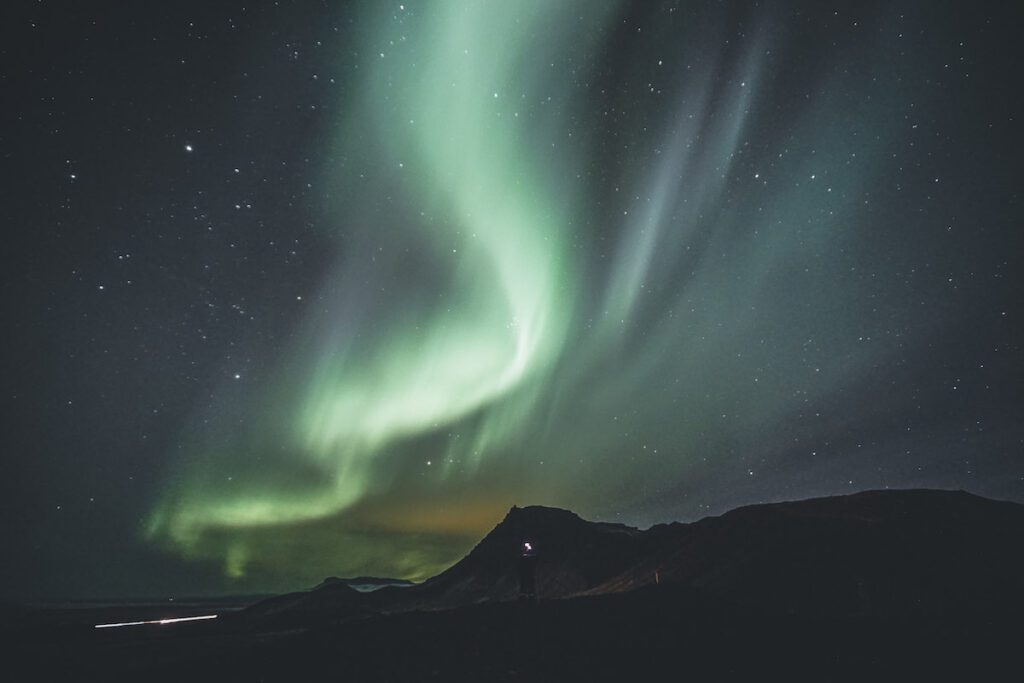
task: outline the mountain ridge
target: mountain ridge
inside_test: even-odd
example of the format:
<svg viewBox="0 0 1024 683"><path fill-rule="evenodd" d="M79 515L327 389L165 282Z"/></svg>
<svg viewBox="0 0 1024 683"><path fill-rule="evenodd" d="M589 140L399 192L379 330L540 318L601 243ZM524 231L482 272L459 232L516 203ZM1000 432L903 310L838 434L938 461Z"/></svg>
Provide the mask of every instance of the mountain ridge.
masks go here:
<svg viewBox="0 0 1024 683"><path fill-rule="evenodd" d="M519 596L519 555L523 543L529 541L537 559L537 596L544 600L629 592L646 586L674 585L710 595L714 599L783 614L830 615L937 613L999 609L1008 603L1024 605L1024 553L1012 539L1024 537L1024 504L992 500L961 490L909 489L865 491L847 495L748 505L695 521L656 524L643 530L617 523L586 521L570 510L543 506L516 506L457 563L422 583L406 587L387 586L362 594L346 585L322 585L311 591L276 597L253 606L242 614L295 622L310 618L343 620L374 614L440 609L514 600Z"/></svg>

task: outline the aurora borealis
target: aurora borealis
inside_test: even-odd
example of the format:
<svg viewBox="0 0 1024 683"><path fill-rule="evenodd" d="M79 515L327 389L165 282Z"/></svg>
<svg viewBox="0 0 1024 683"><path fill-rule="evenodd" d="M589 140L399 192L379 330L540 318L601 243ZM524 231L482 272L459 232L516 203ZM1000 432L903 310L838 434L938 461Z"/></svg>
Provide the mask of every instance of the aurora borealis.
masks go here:
<svg viewBox="0 0 1024 683"><path fill-rule="evenodd" d="M1024 501L1020 326L1021 246L1019 96L997 85L1021 62L1019 49L1004 53L1014 18L956 3L818 3L414 0L123 10L29 7L22 24L64 47L23 46L25 62L37 65L22 85L43 92L10 130L15 159L34 150L8 221L39 229L19 242L16 285L5 289L13 340L7 413L14 418L10 505L28 524L5 524L6 544L25 557L4 578L40 595L212 593L304 588L331 574L427 578L457 560L516 503L567 506L585 517L641 525L719 514L737 505L887 487L964 488L984 495ZM58 568L80 567L69 583Z"/></svg>

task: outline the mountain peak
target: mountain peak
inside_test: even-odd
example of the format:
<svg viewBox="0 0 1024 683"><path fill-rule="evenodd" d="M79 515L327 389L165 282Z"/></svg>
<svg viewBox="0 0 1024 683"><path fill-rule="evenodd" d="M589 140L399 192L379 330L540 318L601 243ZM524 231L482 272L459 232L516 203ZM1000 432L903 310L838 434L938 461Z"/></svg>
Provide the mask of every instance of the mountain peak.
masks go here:
<svg viewBox="0 0 1024 683"><path fill-rule="evenodd" d="M518 520L552 520L556 519L571 520L580 520L579 516L574 512L561 508L538 505L521 506L513 505L509 510L503 521Z"/></svg>
<svg viewBox="0 0 1024 683"><path fill-rule="evenodd" d="M442 573L416 586L360 593L343 580L327 581L329 588L265 601L248 611L256 616L295 613L352 618L377 612L446 607L515 599L521 592L522 557L530 557L536 572L536 595L547 598L620 593L653 585L686 587L734 604L783 613L851 615L866 614L942 613L959 610L997 609L1024 601L1024 550L1013 540L1024 536L1024 505L995 501L959 491L869 491L843 496L749 506L692 523L660 524L643 531L619 524L586 521L571 511L545 506L516 507L461 560Z"/></svg>

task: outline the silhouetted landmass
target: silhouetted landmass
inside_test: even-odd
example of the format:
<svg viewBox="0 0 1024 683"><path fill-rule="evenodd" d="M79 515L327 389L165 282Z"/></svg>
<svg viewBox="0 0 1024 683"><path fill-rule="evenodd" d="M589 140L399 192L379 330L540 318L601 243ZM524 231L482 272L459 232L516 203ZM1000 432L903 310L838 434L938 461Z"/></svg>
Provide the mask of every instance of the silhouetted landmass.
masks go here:
<svg viewBox="0 0 1024 683"><path fill-rule="evenodd" d="M352 578L328 577L313 590L332 585L343 584L364 592L367 592L388 586L395 586L404 587L416 585L414 582L402 579L361 576Z"/></svg>
<svg viewBox="0 0 1024 683"><path fill-rule="evenodd" d="M962 491L870 491L854 495L747 507L689 524L662 524L643 531L616 524L587 522L569 511L540 507L515 508L462 561L422 584L361 592L351 586L366 579L328 580L313 590L273 597L212 622L97 633L88 627L11 632L23 654L61 652L39 661L82 677L221 678L248 680L635 680L660 676L740 677L765 675L843 680L960 675L976 679L1015 657L1024 598L1024 505L988 500ZM524 540L537 549L537 602L519 600L517 561Z"/></svg>
<svg viewBox="0 0 1024 683"><path fill-rule="evenodd" d="M847 496L744 507L690 524L665 524L643 531L617 524L586 522L570 511L541 507L514 508L467 556L446 571L415 587L358 595L338 585L324 585L312 591L276 597L246 611L250 616L272 612L302 617L329 611L336 620L351 609L353 614L444 608L515 599L518 595L517 560L521 543L529 539L541 554L537 573L538 595L544 600L629 591L658 582L698 589L723 600L785 614L844 616L861 615L938 614L957 610L998 611L1009 597L1024 595L1024 551L1016 539L1024 538L1024 506L985 499L963 491L874 491Z"/></svg>

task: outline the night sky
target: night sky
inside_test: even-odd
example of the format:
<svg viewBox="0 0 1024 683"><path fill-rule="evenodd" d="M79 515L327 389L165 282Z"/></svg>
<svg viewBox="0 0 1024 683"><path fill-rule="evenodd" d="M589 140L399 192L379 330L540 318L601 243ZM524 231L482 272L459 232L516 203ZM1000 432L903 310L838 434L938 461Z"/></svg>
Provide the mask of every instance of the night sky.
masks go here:
<svg viewBox="0 0 1024 683"><path fill-rule="evenodd" d="M6 3L2 20L4 303L1 595L19 599L174 596L302 589L329 575L430 576L459 558L516 503L567 506L587 518L640 525L719 514L738 505L883 488L938 487L1024 502L1024 411L1022 10L997 2L618 2L598 0L110 3L67 1Z"/></svg>

